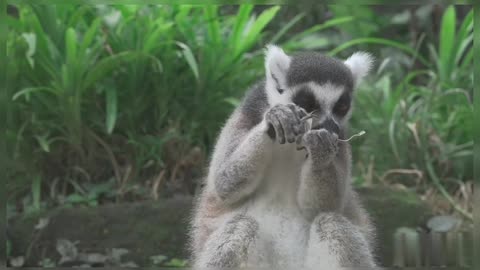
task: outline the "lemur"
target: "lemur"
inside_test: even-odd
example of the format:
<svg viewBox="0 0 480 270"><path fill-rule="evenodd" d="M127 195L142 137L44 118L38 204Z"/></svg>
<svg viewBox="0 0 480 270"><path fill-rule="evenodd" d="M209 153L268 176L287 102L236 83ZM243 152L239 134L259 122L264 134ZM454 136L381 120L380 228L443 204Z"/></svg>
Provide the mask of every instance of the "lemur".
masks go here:
<svg viewBox="0 0 480 270"><path fill-rule="evenodd" d="M304 52L289 56L280 48L274 45L267 45L265 56L266 78L252 87L227 121L220 134L213 153L204 185L197 200L191 227L191 244L193 267L197 269L212 269L235 267L269 267L291 269L336 269L340 267L364 267L369 270L376 266L372 250L373 228L368 216L351 185L351 152L349 143L345 140L354 89L371 68L373 58L366 52L357 52L344 61L315 52Z"/></svg>

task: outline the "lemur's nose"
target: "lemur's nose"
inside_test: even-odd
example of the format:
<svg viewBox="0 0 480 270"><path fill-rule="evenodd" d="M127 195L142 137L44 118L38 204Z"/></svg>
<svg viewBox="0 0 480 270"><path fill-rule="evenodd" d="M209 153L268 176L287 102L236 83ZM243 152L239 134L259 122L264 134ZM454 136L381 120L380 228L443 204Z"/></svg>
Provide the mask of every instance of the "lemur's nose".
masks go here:
<svg viewBox="0 0 480 270"><path fill-rule="evenodd" d="M331 132L338 134L340 130L338 124L331 118L327 118L325 121L321 122L316 122L312 123L312 129L316 130L321 129L325 129Z"/></svg>

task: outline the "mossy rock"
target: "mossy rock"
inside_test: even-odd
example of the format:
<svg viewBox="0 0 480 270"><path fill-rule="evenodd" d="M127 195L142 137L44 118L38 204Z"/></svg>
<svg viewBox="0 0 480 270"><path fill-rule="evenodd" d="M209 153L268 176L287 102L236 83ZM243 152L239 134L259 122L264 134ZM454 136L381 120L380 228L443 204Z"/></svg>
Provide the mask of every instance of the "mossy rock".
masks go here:
<svg viewBox="0 0 480 270"><path fill-rule="evenodd" d="M30 246L30 252L26 264L30 266L37 266L39 261L43 258L49 258L57 261L60 257L55 248L57 239L66 239L73 242L78 241L78 250L91 253L104 253L108 250L114 248L125 248L130 252L124 257L124 261L132 261L141 266L151 266L150 256L164 255L170 258L188 258L188 252L186 248L187 230L192 207L192 198L186 197L173 199L126 204L106 205L94 208L85 207L56 209L51 211L24 216L11 220L8 227L8 234L13 247L12 256L24 256ZM359 192L378 229L377 254L382 265L391 266L393 250L393 235L397 227L415 227L421 224L431 215L431 211L419 199L414 193L383 188L360 188ZM40 218L49 217L49 224L40 231L35 231L34 227Z"/></svg>

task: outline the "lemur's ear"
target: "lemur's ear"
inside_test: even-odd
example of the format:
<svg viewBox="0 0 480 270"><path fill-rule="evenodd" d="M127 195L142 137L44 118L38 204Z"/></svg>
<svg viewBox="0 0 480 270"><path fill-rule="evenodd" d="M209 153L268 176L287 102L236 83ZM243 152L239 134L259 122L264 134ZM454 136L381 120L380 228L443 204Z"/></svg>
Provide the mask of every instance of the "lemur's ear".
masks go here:
<svg viewBox="0 0 480 270"><path fill-rule="evenodd" d="M291 59L280 47L273 45L267 45L265 52L265 64L267 84L272 84L271 86L276 88L281 95L285 89L286 85L286 76L290 63Z"/></svg>
<svg viewBox="0 0 480 270"><path fill-rule="evenodd" d="M356 87L369 72L373 66L374 58L372 55L366 52L358 51L360 52L356 52L349 57L344 63L349 67L353 75L355 85Z"/></svg>

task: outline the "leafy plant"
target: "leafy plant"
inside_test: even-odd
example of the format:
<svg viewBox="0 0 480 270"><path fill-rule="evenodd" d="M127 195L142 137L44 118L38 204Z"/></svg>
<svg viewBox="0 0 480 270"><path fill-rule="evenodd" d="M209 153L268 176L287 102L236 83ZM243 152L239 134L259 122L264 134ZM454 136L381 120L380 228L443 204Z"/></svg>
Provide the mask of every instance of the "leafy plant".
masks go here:
<svg viewBox="0 0 480 270"><path fill-rule="evenodd" d="M472 64L469 58L471 51L471 28L472 12L468 13L464 20L460 24L459 36L464 38L450 40L456 28L451 29L455 14L453 7L448 7L442 20L442 27L447 28L440 31L443 38L450 35L445 44L440 43L441 58L432 57L427 66L432 69L413 70L406 74L403 80L394 86L391 75L384 67L384 63L388 63L388 58L380 66L383 71L377 74L377 82L365 89L361 89L357 95L357 110L363 114L352 119L354 127L373 131L359 148L357 154L361 156L360 160L366 161L360 167L366 173L368 167L374 164L378 172L385 172L377 175L377 179L384 181L392 167L413 175L423 181L430 181L421 183L422 190L432 185L451 203L454 208L468 218L472 218L469 211L458 206L449 194L462 183L473 178L472 170L473 158L473 106L471 96L474 82L466 78L472 75ZM391 145L388 150L379 146ZM446 70L447 63L454 65ZM454 58L459 61L450 62Z"/></svg>
<svg viewBox="0 0 480 270"><path fill-rule="evenodd" d="M173 258L169 260L168 261L168 257L164 255L154 255L156 256L151 256L150 259L153 265L156 266L161 266L179 268L184 267L188 264L187 260L183 259Z"/></svg>
<svg viewBox="0 0 480 270"><path fill-rule="evenodd" d="M436 64L439 78L446 87L451 87L462 88L471 86L473 79L471 71L471 67L473 63L473 8L465 17L457 29L456 23L457 23L455 7L450 5L445 11L442 17L438 44L438 48L434 48L434 46L430 45L430 50L433 60Z"/></svg>
<svg viewBox="0 0 480 270"><path fill-rule="evenodd" d="M52 196L67 198L70 203L94 205L106 196L120 199L141 183L147 189L181 182L177 168L202 168L202 161L185 162L193 148L198 148L206 157L222 124L250 85L263 76L263 45L276 42L288 51L307 49L321 50L330 55L344 57L354 49L369 50L387 57L372 80L367 82L357 94L357 111L352 120L353 132L367 130L367 135L353 143L358 162L356 168L364 177L357 177L358 182L371 183L385 180L392 170L406 169L421 179L423 190L432 185L446 196L458 183L471 180L472 136L473 111L471 101L473 85L473 11L457 24L457 15L454 7L447 8L441 21L438 41L425 34L413 44L407 44L405 32L400 35L388 16L374 16L374 8L364 6L352 12L352 7L330 6L333 17L313 25L304 24L306 12L295 14L288 20L278 17L282 7L245 5L233 7L181 5L156 6L124 5L22 5L19 18L8 20L7 54L9 65L7 76L8 115L6 133L8 152L12 156L9 166L7 187L11 198L22 200L32 209L40 207L49 190ZM88 190L106 179L112 179L109 188L117 192ZM201 173L201 169L185 177L193 179ZM386 30L395 30L393 35L385 36Z"/></svg>
<svg viewBox="0 0 480 270"><path fill-rule="evenodd" d="M120 190L131 181L149 178L155 172L184 158L192 146L199 145L206 151L210 148L220 126L241 95L263 70L261 58L262 45L270 39L281 40L301 16L275 33L267 29L281 7L275 6L256 12L253 5L241 5L233 14L222 14L218 6L116 6L36 5L20 5L20 20L9 20L8 56L13 64L9 74L8 95L12 100L11 112L7 132L15 162L11 174L28 185L32 176L42 180L41 185L34 184L37 191L61 187L66 193L79 191L74 183L88 179L95 181L113 176ZM7 186L23 196L26 184L17 183ZM179 147L179 156L166 155L170 147ZM81 192L74 201L85 199ZM318 27L308 30L312 32L322 30ZM35 192L34 202L39 198Z"/></svg>

